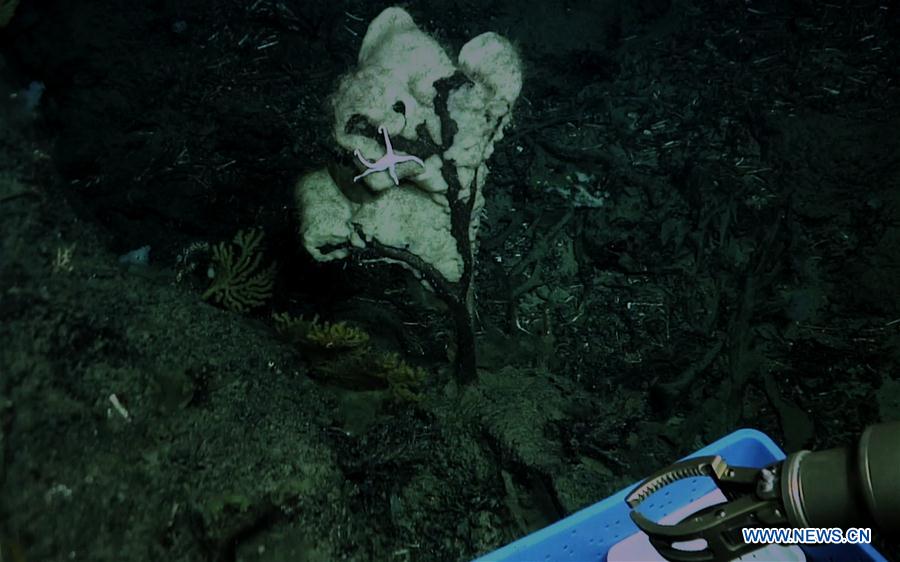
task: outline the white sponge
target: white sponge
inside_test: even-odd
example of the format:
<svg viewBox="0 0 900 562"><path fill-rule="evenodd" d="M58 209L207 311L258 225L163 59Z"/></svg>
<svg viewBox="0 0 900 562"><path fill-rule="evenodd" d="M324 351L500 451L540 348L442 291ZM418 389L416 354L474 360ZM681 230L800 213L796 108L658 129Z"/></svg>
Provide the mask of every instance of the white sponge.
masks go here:
<svg viewBox="0 0 900 562"><path fill-rule="evenodd" d="M463 273L464 258L451 232L451 207L474 196L469 215L469 241L472 251L484 198L481 192L488 172L486 163L510 118L511 109L522 87L521 61L509 41L494 33L485 33L469 41L460 51L458 64L454 64L436 40L419 29L405 10L396 7L386 9L370 23L361 45L357 67L341 79L331 100L334 117L334 139L350 156L356 152L364 159L373 163L386 155L381 135L371 133L383 126L396 143L433 152L412 154L425 163L403 162L396 165L399 187L385 170L360 177L360 183L369 189L371 196L350 200L325 170L304 176L297 185L296 198L301 210L301 232L306 247L317 260L345 258L350 247L367 245L373 241L390 248L408 252L435 268L448 281L458 281ZM436 109L436 81L462 73L469 81L449 92L445 107ZM457 130L448 147L442 143L441 117L453 120ZM452 173L454 190L450 191L448 175ZM452 220L459 220L459 205ZM425 132L425 138L419 138L420 128Z"/></svg>

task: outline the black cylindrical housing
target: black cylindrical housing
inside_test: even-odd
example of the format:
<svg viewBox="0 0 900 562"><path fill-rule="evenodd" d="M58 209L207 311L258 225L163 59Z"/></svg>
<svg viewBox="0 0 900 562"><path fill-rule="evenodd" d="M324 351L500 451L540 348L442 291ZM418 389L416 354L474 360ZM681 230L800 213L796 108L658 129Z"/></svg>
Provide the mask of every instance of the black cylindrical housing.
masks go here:
<svg viewBox="0 0 900 562"><path fill-rule="evenodd" d="M817 452L803 451L789 455L784 464L781 483L783 499L789 521L798 527L875 527L883 532L900 532L900 422L872 425L864 431L857 446L838 448Z"/></svg>

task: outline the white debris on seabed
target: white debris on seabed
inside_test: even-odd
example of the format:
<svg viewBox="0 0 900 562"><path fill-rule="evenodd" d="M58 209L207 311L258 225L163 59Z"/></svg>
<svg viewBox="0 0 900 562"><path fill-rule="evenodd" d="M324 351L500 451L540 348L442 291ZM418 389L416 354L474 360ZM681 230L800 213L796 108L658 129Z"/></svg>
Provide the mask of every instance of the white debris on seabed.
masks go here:
<svg viewBox="0 0 900 562"><path fill-rule="evenodd" d="M567 200L576 208L599 208L604 206L609 193L605 192L592 193L596 184L594 175L580 172L576 172L572 175L566 178L570 181L563 185L556 185L548 186L547 190L560 196Z"/></svg>
<svg viewBox="0 0 900 562"><path fill-rule="evenodd" d="M148 265L151 246L146 245L119 256L118 260L120 264L129 265L137 265L144 266Z"/></svg>

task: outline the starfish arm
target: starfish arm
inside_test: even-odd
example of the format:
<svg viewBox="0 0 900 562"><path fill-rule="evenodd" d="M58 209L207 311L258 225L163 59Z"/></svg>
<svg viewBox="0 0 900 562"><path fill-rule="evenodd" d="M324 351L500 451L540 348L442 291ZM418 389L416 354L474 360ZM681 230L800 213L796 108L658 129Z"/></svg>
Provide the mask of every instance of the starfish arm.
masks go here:
<svg viewBox="0 0 900 562"><path fill-rule="evenodd" d="M412 161L418 164L424 168L425 166L424 162L419 158L415 156L411 155L395 155L395 162L399 163L408 161Z"/></svg>
<svg viewBox="0 0 900 562"><path fill-rule="evenodd" d="M372 168L376 165L376 161L370 161L363 157L359 149L354 150L354 154L362 164L368 168Z"/></svg>
<svg viewBox="0 0 900 562"><path fill-rule="evenodd" d="M395 165L391 165L388 169L389 173L395 184L395 186L399 186L399 179L397 174L396 167Z"/></svg>
<svg viewBox="0 0 900 562"><path fill-rule="evenodd" d="M373 173L375 173L382 170L380 170L375 168L369 168L361 174L354 177L353 180L354 183L358 181L358 180L367 176Z"/></svg>
<svg viewBox="0 0 900 562"><path fill-rule="evenodd" d="M393 151L392 144L390 140L388 132L385 126L381 125L378 129L383 135L385 145L386 149L386 156L391 156L394 154Z"/></svg>

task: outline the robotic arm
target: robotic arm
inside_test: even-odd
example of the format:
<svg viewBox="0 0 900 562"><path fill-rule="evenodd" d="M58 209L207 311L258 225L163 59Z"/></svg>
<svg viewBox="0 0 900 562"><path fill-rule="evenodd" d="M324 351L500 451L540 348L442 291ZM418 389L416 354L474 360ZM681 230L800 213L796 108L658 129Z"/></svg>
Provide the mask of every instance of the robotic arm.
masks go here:
<svg viewBox="0 0 900 562"><path fill-rule="evenodd" d="M626 500L632 509L631 518L638 527L648 535L651 543L664 558L674 561L697 562L731 560L760 547L742 540L741 529L751 527L872 527L884 532L897 532L900 528L900 421L870 426L863 433L855 447L842 447L819 452L805 450L790 454L786 459L761 469L729 466L720 456L692 458L669 466L649 477L634 489ZM700 476L711 477L728 501L702 509L674 525L663 525L652 521L634 509L657 491L677 480ZM707 546L701 550L680 550L675 544L703 538Z"/></svg>

